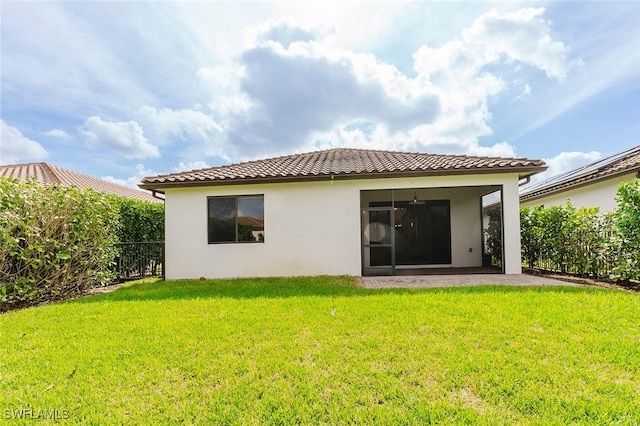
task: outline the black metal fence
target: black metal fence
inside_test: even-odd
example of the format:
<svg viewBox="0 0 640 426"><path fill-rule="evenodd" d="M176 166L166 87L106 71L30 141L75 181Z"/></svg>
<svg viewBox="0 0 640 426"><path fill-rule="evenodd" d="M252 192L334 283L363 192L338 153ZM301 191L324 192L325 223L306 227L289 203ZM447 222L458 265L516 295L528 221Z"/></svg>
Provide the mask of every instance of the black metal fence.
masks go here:
<svg viewBox="0 0 640 426"><path fill-rule="evenodd" d="M615 260L612 260L612 256L607 256L600 258L593 257L587 258L587 261L580 264L572 262L567 262L562 264L548 258L537 258L533 264L523 259L522 266L527 267L533 270L538 270L544 272L548 272L597 279L608 279L614 275L614 271L617 264Z"/></svg>
<svg viewBox="0 0 640 426"><path fill-rule="evenodd" d="M164 277L164 241L155 241L153 242L133 242L121 243L117 245L118 251L116 262L117 274L117 281L119 282L149 277Z"/></svg>

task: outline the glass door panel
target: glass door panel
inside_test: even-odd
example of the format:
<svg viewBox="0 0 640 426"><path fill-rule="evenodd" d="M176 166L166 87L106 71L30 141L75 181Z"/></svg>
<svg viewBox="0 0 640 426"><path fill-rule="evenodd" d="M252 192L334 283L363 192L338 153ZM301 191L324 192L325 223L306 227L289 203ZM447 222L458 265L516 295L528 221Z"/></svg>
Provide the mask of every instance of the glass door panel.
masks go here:
<svg viewBox="0 0 640 426"><path fill-rule="evenodd" d="M426 218L427 237L426 244L426 255L430 264L451 264L451 236L450 213L450 205L448 200L438 200L427 203Z"/></svg>
<svg viewBox="0 0 640 426"><path fill-rule="evenodd" d="M367 208L362 210L362 216L363 265L363 273L368 274L392 274L393 258L393 254L392 250L394 237L392 230L392 209L388 208Z"/></svg>
<svg viewBox="0 0 640 426"><path fill-rule="evenodd" d="M423 265L428 263L426 248L427 247L426 208L427 207L424 203L398 202L395 207L395 211L394 215L395 219L394 227L395 231L395 257L396 265Z"/></svg>

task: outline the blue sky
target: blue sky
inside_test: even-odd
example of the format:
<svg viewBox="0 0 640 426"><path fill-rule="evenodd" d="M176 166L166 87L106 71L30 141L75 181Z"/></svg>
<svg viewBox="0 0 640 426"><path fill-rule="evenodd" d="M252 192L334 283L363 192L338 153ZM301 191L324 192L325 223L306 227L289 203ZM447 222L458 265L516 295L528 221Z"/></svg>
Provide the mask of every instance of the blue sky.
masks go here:
<svg viewBox="0 0 640 426"><path fill-rule="evenodd" d="M476 155L519 156L544 159L551 165L548 174L560 173L640 143L640 2L285 2L21 2L4 0L0 3L1 57L0 164L41 161L133 186L145 176L333 147L346 147Z"/></svg>

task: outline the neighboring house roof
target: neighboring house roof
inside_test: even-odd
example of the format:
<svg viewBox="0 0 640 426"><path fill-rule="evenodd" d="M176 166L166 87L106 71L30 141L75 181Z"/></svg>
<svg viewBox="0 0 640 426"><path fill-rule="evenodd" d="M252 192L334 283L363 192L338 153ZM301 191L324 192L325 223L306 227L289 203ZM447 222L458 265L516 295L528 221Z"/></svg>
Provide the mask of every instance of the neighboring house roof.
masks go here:
<svg viewBox="0 0 640 426"><path fill-rule="evenodd" d="M545 196L608 179L621 175L640 171L640 145L584 166L559 175L554 176L548 179L528 187L522 190L520 196L521 202L539 198Z"/></svg>
<svg viewBox="0 0 640 426"><path fill-rule="evenodd" d="M163 201L156 198L149 193L110 182L84 174L55 166L42 162L38 163L33 163L9 165L0 165L0 177L16 179L20 181L26 181L32 178L41 183L46 184L59 184L66 187L73 186L80 188L90 188L96 191L149 202L159 203Z"/></svg>
<svg viewBox="0 0 640 426"><path fill-rule="evenodd" d="M237 219L237 223L240 225L247 225L257 230L263 230L264 228L264 221L250 216L239 216Z"/></svg>
<svg viewBox="0 0 640 426"><path fill-rule="evenodd" d="M480 157L456 155L437 155L421 153L411 153L371 150L339 148L307 153L297 154L191 171L148 177L144 178L139 186L146 189L160 190L172 187L253 183L302 181L326 179L330 177L355 179L370 178L492 173L518 173L522 178L546 170L546 164L541 160L533 160L521 158Z"/></svg>

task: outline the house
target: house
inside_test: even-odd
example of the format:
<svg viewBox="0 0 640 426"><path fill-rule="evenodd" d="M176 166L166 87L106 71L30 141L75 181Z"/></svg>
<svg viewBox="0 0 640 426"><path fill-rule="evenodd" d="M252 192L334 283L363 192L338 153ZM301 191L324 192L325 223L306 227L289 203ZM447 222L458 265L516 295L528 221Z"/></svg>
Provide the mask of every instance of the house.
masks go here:
<svg viewBox="0 0 640 426"><path fill-rule="evenodd" d="M616 209L616 192L619 185L624 182L628 182L640 177L640 145L587 165L553 177L523 189L520 194L520 201L522 206L532 207L542 205L546 207L564 205L570 200L575 207L599 207L601 212L608 212Z"/></svg>
<svg viewBox="0 0 640 426"><path fill-rule="evenodd" d="M0 178L13 178L23 182L32 179L44 184L58 184L65 187L72 186L80 188L90 188L96 191L133 199L155 203L162 203L163 200L152 196L150 193L110 182L84 174L48 164L43 162L33 163L9 165L0 165Z"/></svg>
<svg viewBox="0 0 640 426"><path fill-rule="evenodd" d="M546 169L544 161L519 158L494 158L350 149L330 149L185 172L148 177L138 186L165 194L166 279L314 275L367 275L400 274L409 270L433 268L470 268L482 266L483 249L482 210L481 200L483 195L500 190L502 194L504 247L503 273L521 274L518 181Z"/></svg>

